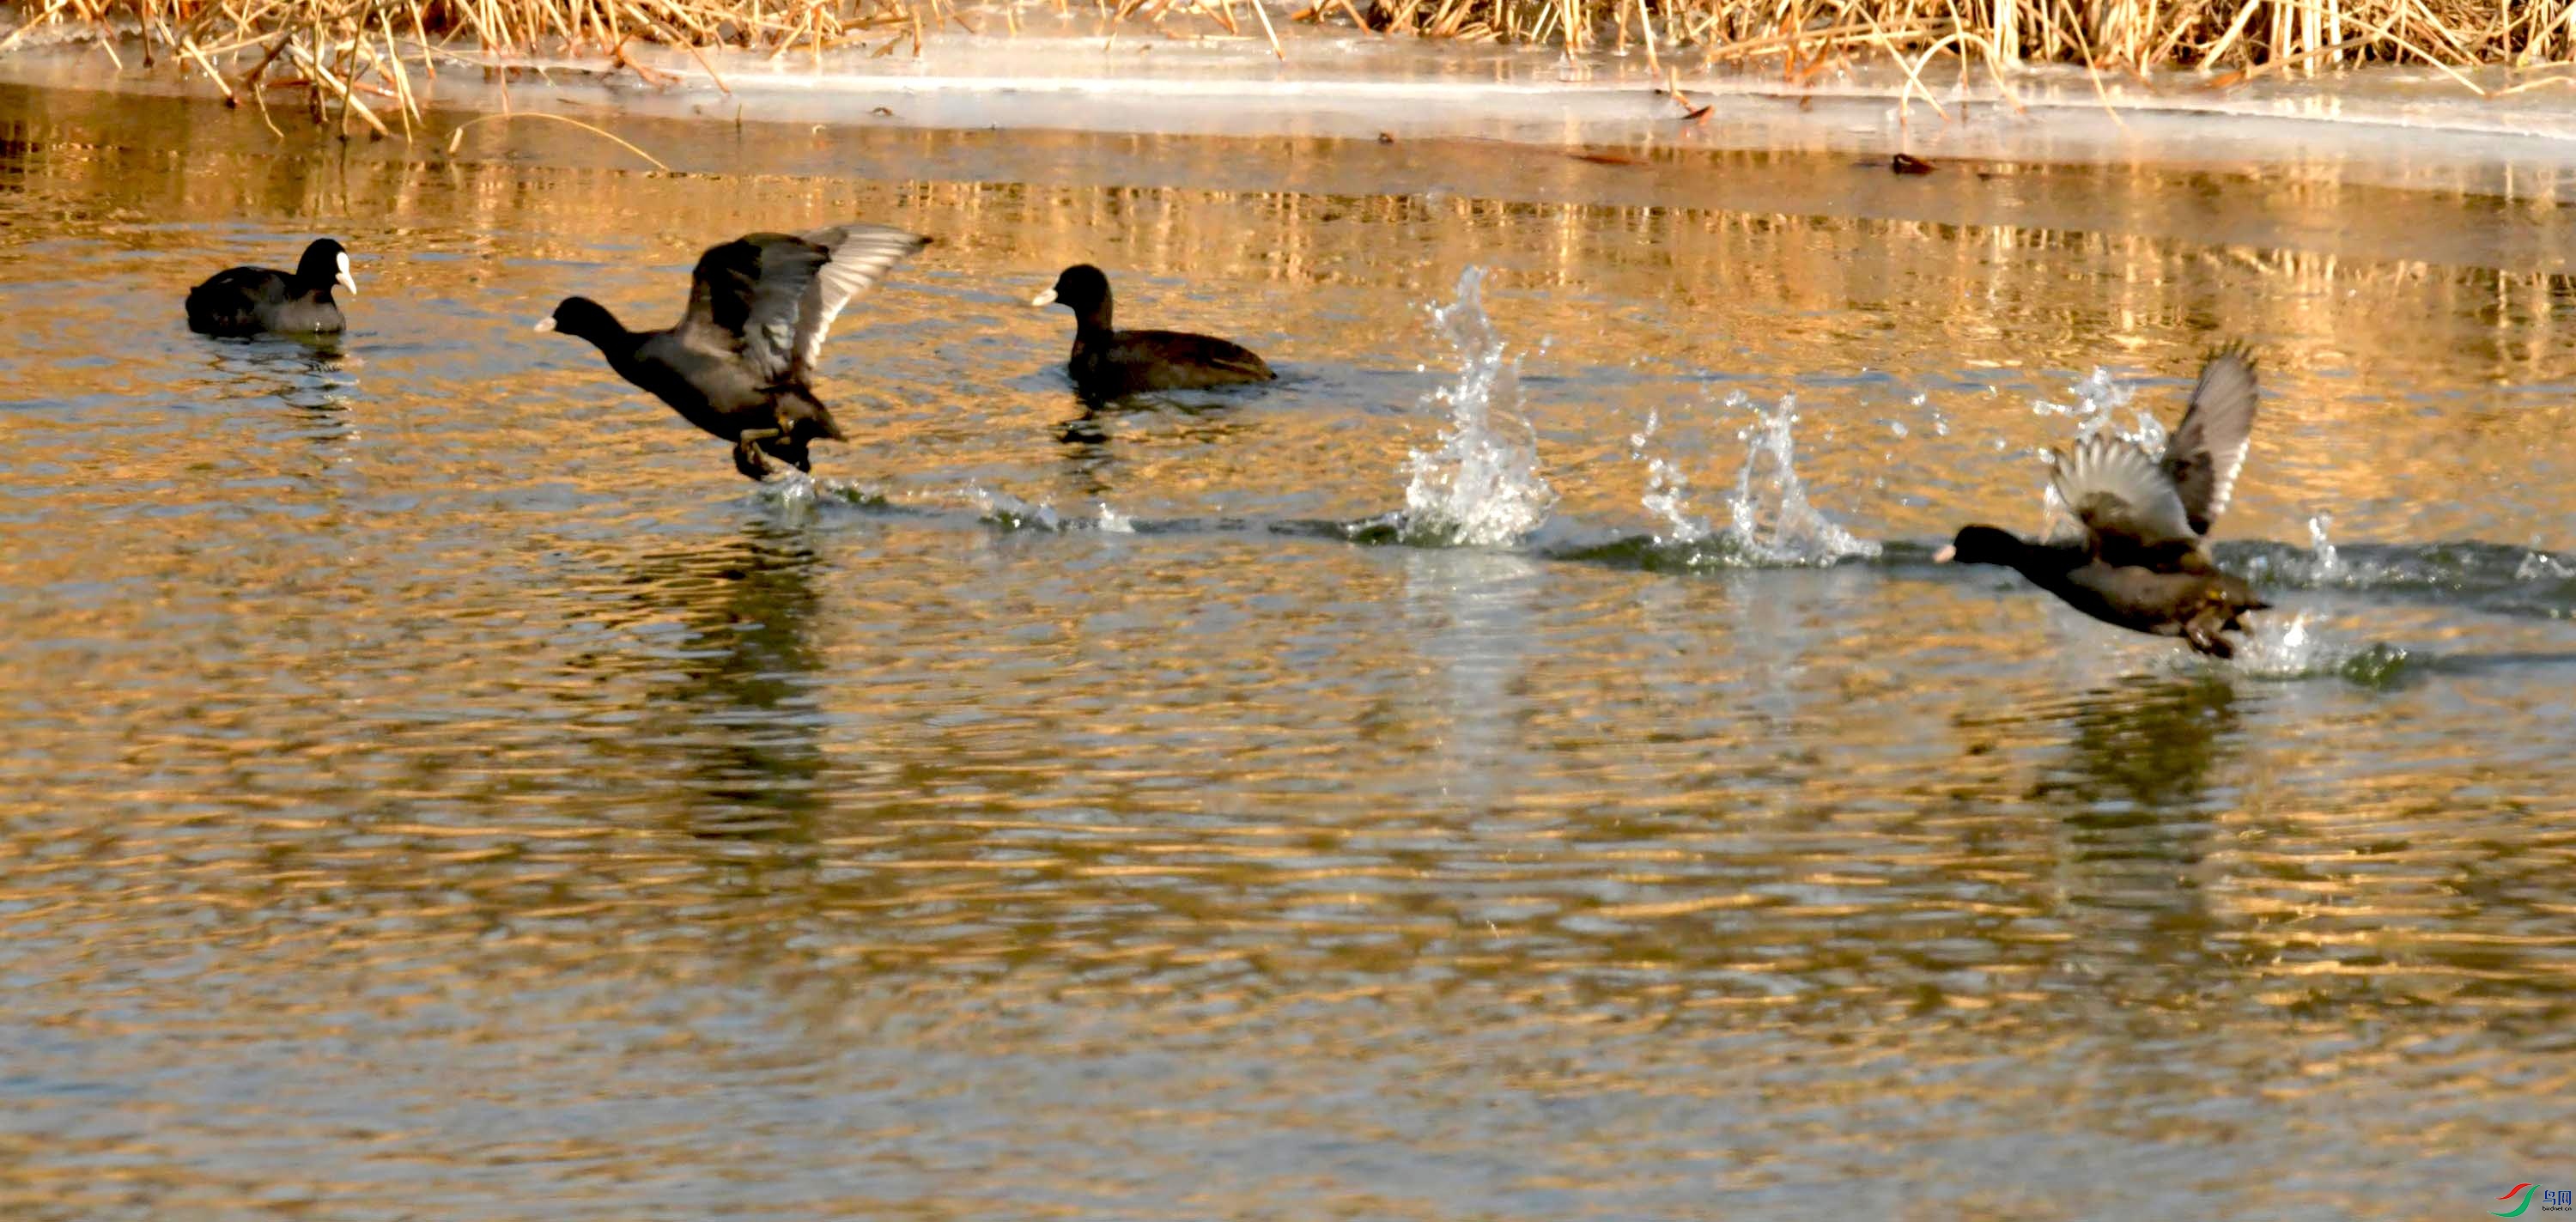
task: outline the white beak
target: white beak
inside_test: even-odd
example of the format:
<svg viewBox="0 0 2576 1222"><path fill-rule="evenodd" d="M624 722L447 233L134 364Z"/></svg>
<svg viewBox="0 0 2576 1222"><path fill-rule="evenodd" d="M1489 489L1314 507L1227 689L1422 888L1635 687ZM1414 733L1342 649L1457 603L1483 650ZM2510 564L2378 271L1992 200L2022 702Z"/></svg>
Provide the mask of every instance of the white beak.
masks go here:
<svg viewBox="0 0 2576 1222"><path fill-rule="evenodd" d="M556 328L556 320L550 315L541 319L534 324L533 330L540 333L553 332Z"/></svg>
<svg viewBox="0 0 2576 1222"><path fill-rule="evenodd" d="M1032 298L1029 304L1033 307L1044 307L1054 304L1058 299L1056 291L1052 288Z"/></svg>
<svg viewBox="0 0 2576 1222"><path fill-rule="evenodd" d="M336 284L353 296L358 294L358 290L352 274L348 255L343 251L337 257L338 270L334 280Z"/></svg>
<svg viewBox="0 0 2576 1222"><path fill-rule="evenodd" d="M1949 563L1955 560L1956 550L1954 545L1944 545L1933 554L1932 560L1936 563Z"/></svg>

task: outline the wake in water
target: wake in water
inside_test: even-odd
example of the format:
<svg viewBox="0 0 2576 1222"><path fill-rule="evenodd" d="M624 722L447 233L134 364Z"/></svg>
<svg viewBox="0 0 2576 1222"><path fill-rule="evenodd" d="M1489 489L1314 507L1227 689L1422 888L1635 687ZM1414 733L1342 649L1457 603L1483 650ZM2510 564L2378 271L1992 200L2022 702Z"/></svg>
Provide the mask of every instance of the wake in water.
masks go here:
<svg viewBox="0 0 2576 1222"><path fill-rule="evenodd" d="M1270 522L1266 529L1288 534L1333 533L1355 540L1429 546L1506 547L1521 543L1546 522L1557 495L1540 470L1534 436L1523 415L1518 365L1482 305L1483 269L1471 267L1461 274L1453 302L1430 310L1433 325L1458 354L1458 376L1424 397L1421 405L1441 409L1445 421L1436 448L1408 451L1404 509L1357 523ZM1717 530L1695 512L1682 458L1648 452L1660 423L1652 417L1631 440L1633 454L1650 467L1643 505L1661 524L1652 535L1566 549L1567 557L1606 560L1626 555L1653 567L1713 564L1741 567L1812 567L1880 556L1880 544L1858 538L1813 506L1796 465L1796 401L1790 396L1766 406L1737 391L1717 403L1725 411L1752 415L1734 436L1743 449L1732 488L1724 498L1725 526ZM1008 531L1135 533L1139 524L1103 503L1095 519L1064 516L1053 507L969 483L959 495L980 521ZM890 508L882 492L822 482L789 470L762 485L761 496L791 515L810 514L819 502ZM1153 524L1149 530L1219 529L1259 524L1174 521Z"/></svg>
<svg viewBox="0 0 2576 1222"><path fill-rule="evenodd" d="M879 488L846 481L818 479L792 469L782 469L759 484L754 496L792 522L809 521L820 507L833 506L909 516L937 516L962 510L984 525L1006 532L1064 533L1090 530L1105 534L1135 534L1136 521L1104 501L1095 502L1095 512L1089 515L1066 515L1044 500L1033 502L971 481L958 488L906 496L901 505Z"/></svg>
<svg viewBox="0 0 2576 1222"><path fill-rule="evenodd" d="M829 482L818 480L809 474L781 464L774 467L772 474L757 485L756 497L776 508L783 517L798 523L810 520L818 505L827 501L844 501L861 504L884 499L871 490L864 490L836 481Z"/></svg>
<svg viewBox="0 0 2576 1222"><path fill-rule="evenodd" d="M1456 300L1430 311L1435 327L1459 354L1457 376L1422 399L1445 414L1437 446L1407 453L1405 508L1362 523L1173 518L1140 523L1103 502L1065 512L972 482L893 498L875 487L783 471L759 487L758 498L793 519L837 509L956 520L959 525L1044 534L1268 533L1435 546L1514 547L1547 523L1555 498L1524 420L1517 365L1481 305L1482 272L1472 268L1460 277ZM1857 537L1815 506L1797 464L1797 402L1793 396L1768 403L1735 392L1703 401L1703 410L1742 422L1732 435L1739 450L1704 444L1665 413L1651 413L1629 440L1630 459L1644 465L1646 532L1602 540L1554 542L1537 550L1552 558L1652 569L1816 567L1884 558L1881 544ZM2308 518L2306 544L2225 540L2210 549L2221 566L2267 590L2316 590L2463 606L2490 614L2576 619L2576 563L2534 548L2472 542L2420 545L2336 544L2330 512ZM2292 604L2254 615L2232 668L2250 677L2287 680L2332 677L2379 688L2427 674L2537 661L2576 664L2556 655L2427 654L2340 633L2332 609ZM2078 439L2107 432L2161 452L2166 431L2143 409L2124 421L2131 394L2098 368L2073 387L2073 403L2034 402L2033 411L2070 420ZM1714 466L1716 497L1694 485L1694 471ZM1899 563L1918 562L1921 552L1900 548ZM1723 478L1729 453L1735 456L1731 483ZM2205 665L2178 655L2175 666Z"/></svg>

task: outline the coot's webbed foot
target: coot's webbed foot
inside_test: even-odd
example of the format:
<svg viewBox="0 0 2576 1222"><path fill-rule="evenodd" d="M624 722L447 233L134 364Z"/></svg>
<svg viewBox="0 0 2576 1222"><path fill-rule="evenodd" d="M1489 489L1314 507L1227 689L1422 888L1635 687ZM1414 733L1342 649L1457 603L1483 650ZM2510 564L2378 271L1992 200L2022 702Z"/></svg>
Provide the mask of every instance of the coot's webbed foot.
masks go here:
<svg viewBox="0 0 2576 1222"><path fill-rule="evenodd" d="M764 481L770 473L769 465L755 442L748 439L737 441L733 454L734 465L741 474L755 481Z"/></svg>
<svg viewBox="0 0 2576 1222"><path fill-rule="evenodd" d="M2227 614L2223 609L2213 614L2204 614L2186 623L2184 631L2185 640L2193 649L2205 655L2221 659L2232 659L2234 652L2233 644L2220 634L2227 628Z"/></svg>

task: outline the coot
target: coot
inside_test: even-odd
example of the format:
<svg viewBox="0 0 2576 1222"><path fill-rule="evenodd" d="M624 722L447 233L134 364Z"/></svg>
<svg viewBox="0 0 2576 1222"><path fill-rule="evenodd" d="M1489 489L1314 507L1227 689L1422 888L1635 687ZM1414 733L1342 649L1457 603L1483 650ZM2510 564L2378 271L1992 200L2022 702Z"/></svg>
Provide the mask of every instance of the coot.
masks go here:
<svg viewBox="0 0 2576 1222"><path fill-rule="evenodd" d="M929 238L893 228L856 222L795 236L757 232L705 250L693 271L693 287L681 321L666 330L629 331L604 307L585 297L566 298L535 329L570 334L595 344L620 376L657 396L692 424L734 444L737 470L756 481L769 473L762 452L810 472L808 445L819 438L847 439L810 387L815 362L833 318L853 296L875 285L891 267L929 245Z"/></svg>
<svg viewBox="0 0 2576 1222"><path fill-rule="evenodd" d="M1276 376L1258 355L1229 341L1205 335L1159 330L1114 330L1112 293L1104 273L1094 265L1082 264L1064 269L1051 289L1031 300L1032 307L1063 304L1076 314L1077 328L1068 368L1078 389L1094 398L1114 398L1145 391L1201 389L1274 380Z"/></svg>
<svg viewBox="0 0 2576 1222"><path fill-rule="evenodd" d="M346 250L335 239L323 238L310 242L293 273L258 267L237 267L223 271L191 289L185 303L191 330L216 336L241 337L267 333L298 334L336 334L344 329L344 317L333 297L335 287L355 295L357 291Z"/></svg>
<svg viewBox="0 0 2576 1222"><path fill-rule="evenodd" d="M2136 443L2105 437L2088 438L2055 462L2051 484L2074 519L2036 544L1992 526L1964 527L1934 560L2003 565L2096 619L2145 633L2180 637L2201 654L2232 658L2233 646L2221 633L2241 629L2243 614L2268 607L2246 582L2218 570L2205 551L2205 535L2225 508L2246 454L2258 398L2252 359L2242 348L2229 348L2208 359L2161 462Z"/></svg>

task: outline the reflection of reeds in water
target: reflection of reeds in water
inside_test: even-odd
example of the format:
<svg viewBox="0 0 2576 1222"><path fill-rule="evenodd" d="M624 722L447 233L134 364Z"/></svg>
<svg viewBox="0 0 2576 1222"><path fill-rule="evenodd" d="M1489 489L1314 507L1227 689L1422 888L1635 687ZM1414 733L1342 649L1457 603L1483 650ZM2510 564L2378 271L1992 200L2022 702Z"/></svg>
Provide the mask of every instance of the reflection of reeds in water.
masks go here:
<svg viewBox="0 0 2576 1222"><path fill-rule="evenodd" d="M1797 183L1849 183L1848 159L1771 155L1686 162L1701 181L1754 176L1784 191L1767 210L1297 191L867 180L771 174L653 175L613 169L276 155L254 122L169 122L167 99L116 99L104 116L47 115L46 138L0 152L49 211L53 237L193 255L164 265L171 300L213 260L188 222L231 217L312 218L315 231L343 233L367 262L407 252L474 255L474 297L525 323L607 262L662 268L611 305L657 324L668 319L698 249L742 229L863 216L938 236L940 242L844 324L835 375L894 358L863 337L873 318L926 308L1025 337L1031 357L1061 355L1062 331L1016 307L1072 261L1111 267L1145 325L1176 319L1296 336L1284 350L1335 362L1393 335L1424 342L1423 304L1444 300L1462 267L1488 267L1490 309L1517 346L1553 337L1558 361L1637 356L1691 371L1888 369L1925 384L1945 412L1983 403L2011 419L2095 365L2182 376L2196 346L2239 335L2260 343L2267 363L2267 437L2306 439L2265 454L2247 504L2266 513L2272 489L2300 487L2299 514L2402 496L2465 479L2451 446L2389 446L2386 436L2412 434L2424 405L2385 396L2418 387L2551 384L2576 362L2576 334L2559 308L2576 300L2576 276L2508 267L2386 257L2216 239L2202 221L2217 198L2251 216L2308 218L2279 239L2404 249L2391 227L2457 228L2463 215L2505 216L2534 252L2552 241L2554 201L2474 200L2316 180L2230 177L2138 167L1999 167L2017 201L2078 207L1996 207L1998 217L2042 212L2087 227L1810 215L1796 209ZM1193 158L1286 168L1269 180L1330 182L1331 141L1164 141L1124 136L1030 137L1049 165L1194 165ZM867 165L954 165L966 137L905 131L839 145ZM1599 167L1554 158L1513 189L1571 191L1665 172L1663 165ZM2523 427L2510 412L2464 411L2443 426L2453 441ZM387 292L404 279L454 292L450 262L387 265ZM189 478L175 451L133 455L135 478ZM149 154L83 137L110 129L154 133ZM2143 393L2137 406L2173 420L2179 391ZM1980 438L2028 446L2056 440L2036 427ZM104 374L68 366L50 373L68 388ZM116 226L110 218L138 214L174 227ZM1206 295L1171 302L1177 284Z"/></svg>
<svg viewBox="0 0 2576 1222"><path fill-rule="evenodd" d="M1916 84L1937 55L1980 60L1991 69L2032 61L2082 64L2099 75L2191 66L2230 69L2214 84L2231 85L2268 73L2366 61L2430 64L2481 94L2455 67L2546 64L2576 55L2576 3L2505 0L1947 0L1367 0L1311 0L1288 17L1440 38L1554 44L1570 50L1641 47L1650 63L1761 63L1797 84L1858 59L1889 58ZM272 91L288 90L315 118L389 134L388 114L408 133L418 114L415 74L433 77L441 66L497 70L489 55L564 54L653 82L664 75L625 54L634 39L688 49L738 48L778 55L835 48L920 49L928 34L950 24L979 34L994 23L1016 34L1022 10L1065 13L1069 0L1004 0L966 13L944 0L131 0L11 0L22 28L65 24L142 37L146 61L162 55L215 82L230 99L262 105ZM1246 35L1230 0L1092 0L1105 23L1125 19L1163 31ZM1285 57L1264 0L1245 0L1274 51ZM2544 76L2507 89L2565 86L2576 78Z"/></svg>
<svg viewBox="0 0 2576 1222"><path fill-rule="evenodd" d="M27 179L63 200L108 200L170 219L237 214L366 215L411 234L452 234L482 250L505 240L517 258L595 260L597 235L632 232L635 215L655 218L638 256L685 265L703 244L745 225L862 215L939 236L924 268L975 267L981 280L1044 279L1069 262L1092 259L1125 274L1297 286L1366 286L1419 303L1444 298L1461 267L1490 266L1497 293L1594 292L1650 279L1672 318L1722 335L1802 315L1845 314L1824 327L1875 328L1884 316L1942 332L1964 358L2005 363L2092 363L2174 333L2255 338L2275 371L2338 365L2367 380L2373 366L2443 368L2497 384L2554 381L2566 365L2576 275L2208 240L2202 174L2141 167L2001 167L2018 199L2085 203L2073 227L1481 198L942 181L871 184L816 176L647 176L612 170L465 162L224 160L232 144L214 127L171 127L165 153L206 167L204 177L171 176L160 157L103 155L80 145L26 144L13 155ZM2399 227L2457 228L2467 181L2420 180L2421 191L2383 190L2320 178L2229 178L2225 194L2246 217L2353 218L2356 245ZM1068 164L1179 157L1241 160L1243 147L1105 134L1069 138ZM1676 167L1676 176L1758 177L1777 186L1848 168L1834 159L1751 153ZM2530 266L2549 267L2554 199L2493 201L2500 229L2529 228ZM876 135L866 148L880 164L939 163L961 138L925 132ZM1262 152L1292 179L1331 159L1333 141L1266 141ZM1573 172L1632 177L1657 168L1569 166ZM2473 320L2484 342L2464 352L2458 319ZM1529 190L1582 189L1579 180L1528 180ZM243 198L208 196L210 182Z"/></svg>

